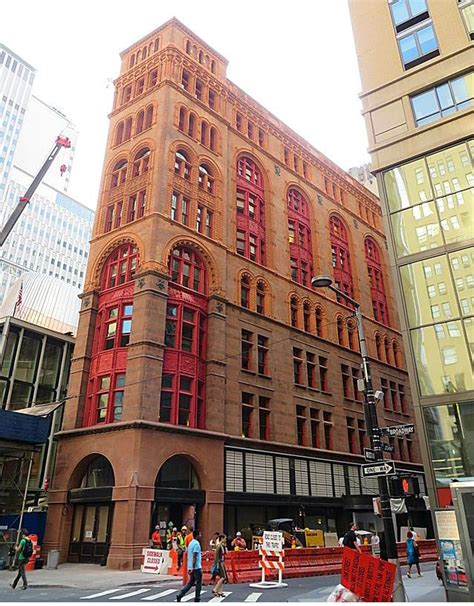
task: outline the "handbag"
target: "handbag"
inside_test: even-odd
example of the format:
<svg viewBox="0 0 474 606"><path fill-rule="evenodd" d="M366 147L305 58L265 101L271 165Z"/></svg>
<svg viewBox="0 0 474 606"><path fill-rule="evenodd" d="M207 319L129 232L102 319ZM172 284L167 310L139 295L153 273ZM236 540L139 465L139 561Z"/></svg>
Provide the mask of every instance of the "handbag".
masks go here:
<svg viewBox="0 0 474 606"><path fill-rule="evenodd" d="M213 564L211 568L211 575L217 575L218 571L217 563L213 563Z"/></svg>

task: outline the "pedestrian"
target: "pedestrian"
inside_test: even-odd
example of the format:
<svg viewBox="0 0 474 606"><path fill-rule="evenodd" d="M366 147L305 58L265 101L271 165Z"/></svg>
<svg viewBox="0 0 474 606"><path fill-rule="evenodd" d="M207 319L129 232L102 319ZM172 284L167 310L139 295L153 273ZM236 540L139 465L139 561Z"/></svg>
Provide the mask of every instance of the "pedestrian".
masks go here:
<svg viewBox="0 0 474 606"><path fill-rule="evenodd" d="M182 533L184 533L185 543L186 548L188 547L190 543L193 539L193 532L185 526L183 526L181 530L182 530Z"/></svg>
<svg viewBox="0 0 474 606"><path fill-rule="evenodd" d="M415 530L413 526L410 526L409 530L412 534L412 537L415 542L416 544L418 540L418 534Z"/></svg>
<svg viewBox="0 0 474 606"><path fill-rule="evenodd" d="M222 586L227 580L227 575L224 562L226 539L225 535L219 535L217 542L213 564L211 570L212 576L212 580L217 581L212 592L216 597L224 597L224 593L222 591Z"/></svg>
<svg viewBox="0 0 474 606"><path fill-rule="evenodd" d="M182 563L183 555L186 549L185 540L181 530L177 532L176 540L177 550L177 570L180 570Z"/></svg>
<svg viewBox="0 0 474 606"><path fill-rule="evenodd" d="M172 548L172 542L173 528L173 526L174 528L172 520L168 523L168 527L166 531L166 546L167 550L171 550Z"/></svg>
<svg viewBox="0 0 474 606"><path fill-rule="evenodd" d="M417 544L413 537L413 534L410 530L407 534L406 544L407 552L407 558L408 568L407 577L411 579L411 569L413 564L415 564L419 577L423 576L420 569L419 560L419 549Z"/></svg>
<svg viewBox="0 0 474 606"><path fill-rule="evenodd" d="M247 545L245 540L242 536L242 534L240 531L236 533L236 537L234 539L231 544L235 551L243 550L247 550Z"/></svg>
<svg viewBox="0 0 474 606"><path fill-rule="evenodd" d="M160 525L156 525L151 537L152 547L155 549L162 549L162 544L160 530Z"/></svg>
<svg viewBox="0 0 474 606"><path fill-rule="evenodd" d="M375 555L379 556L380 554L380 539L376 531L372 535L371 540L372 554Z"/></svg>
<svg viewBox="0 0 474 606"><path fill-rule="evenodd" d="M209 545L211 549L211 550L215 550L219 539L220 533L216 531L214 534L212 539L210 540Z"/></svg>
<svg viewBox="0 0 474 606"><path fill-rule="evenodd" d="M358 524L354 522L350 524L348 532L344 535L343 540L343 546L351 548L361 552L360 546L356 532L358 529Z"/></svg>
<svg viewBox="0 0 474 606"><path fill-rule="evenodd" d="M194 602L200 602L200 597L202 582L201 546L199 542L200 535L200 531L196 529L192 533L192 538L187 549L187 564L189 576L188 582L176 596L176 601L181 603L181 600L185 595L194 585L196 586Z"/></svg>
<svg viewBox="0 0 474 606"><path fill-rule="evenodd" d="M26 529L22 529L20 533L21 538L19 543L16 547L16 557L18 564L18 572L15 579L11 585L12 589L15 589L21 577L23 584L22 589L26 591L28 584L25 569L25 567L29 560L33 552L33 548L31 540L29 538L29 534Z"/></svg>

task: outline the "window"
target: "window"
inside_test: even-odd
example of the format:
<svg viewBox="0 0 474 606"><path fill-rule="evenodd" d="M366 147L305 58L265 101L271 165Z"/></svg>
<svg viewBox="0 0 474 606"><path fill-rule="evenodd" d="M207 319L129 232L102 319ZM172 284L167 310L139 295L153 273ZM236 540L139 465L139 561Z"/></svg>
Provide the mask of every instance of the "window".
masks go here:
<svg viewBox="0 0 474 606"><path fill-rule="evenodd" d="M122 103L126 103L130 101L132 94L132 85L129 85L125 87L122 92Z"/></svg>
<svg viewBox="0 0 474 606"><path fill-rule="evenodd" d="M135 156L133 163L132 170L132 178L137 177L149 171L150 152L150 148L142 148Z"/></svg>
<svg viewBox="0 0 474 606"><path fill-rule="evenodd" d="M240 286L240 303L242 307L249 309L250 305L250 292L251 288L250 283L250 278L246 273L241 277Z"/></svg>
<svg viewBox="0 0 474 606"><path fill-rule="evenodd" d="M129 140L131 138L132 130L132 118L128 118L125 123L124 138L125 141Z"/></svg>
<svg viewBox="0 0 474 606"><path fill-rule="evenodd" d="M288 223L290 251L291 277L293 281L297 282L305 286L309 287L313 269L313 264L310 221L309 216L309 206L305 197L295 187L288 190Z"/></svg>
<svg viewBox="0 0 474 606"><path fill-rule="evenodd" d="M391 350L388 338L386 337L384 337L384 346L385 356L385 360L387 364L391 364Z"/></svg>
<svg viewBox="0 0 474 606"><path fill-rule="evenodd" d="M137 266L137 249L130 244L125 244L112 253L109 258L104 267L102 275L102 289L108 289L123 284L132 280L135 274Z"/></svg>
<svg viewBox="0 0 474 606"><path fill-rule="evenodd" d="M318 306L315 310L315 315L316 335L319 337L323 337L323 312L322 308Z"/></svg>
<svg viewBox="0 0 474 606"><path fill-rule="evenodd" d="M203 84L200 80L196 79L195 82L195 96L198 100L202 100L203 98Z"/></svg>
<svg viewBox="0 0 474 606"><path fill-rule="evenodd" d="M189 72L183 69L182 71L181 84L182 88L187 91L189 91L190 83L190 77Z"/></svg>
<svg viewBox="0 0 474 606"><path fill-rule="evenodd" d="M349 296L353 298L353 287L349 248L346 227L339 217L332 215L330 218L330 234L333 272L335 284L337 288ZM338 302L342 304L347 305L346 301L340 297L337 297Z"/></svg>
<svg viewBox="0 0 474 606"><path fill-rule="evenodd" d="M364 453L364 448L366 447L367 435L365 425L365 421L361 419L357 419L359 453L362 454Z"/></svg>
<svg viewBox="0 0 474 606"><path fill-rule="evenodd" d="M256 309L257 313L261 314L265 314L265 290L266 292L265 284L262 280L258 280L256 287Z"/></svg>
<svg viewBox="0 0 474 606"><path fill-rule="evenodd" d="M474 39L474 4L473 0L458 0L458 5L466 27L468 33L471 39Z"/></svg>
<svg viewBox="0 0 474 606"><path fill-rule="evenodd" d="M304 406L296 405L296 414L297 436L297 444L301 446L305 446L306 444L305 436L306 420L306 410Z"/></svg>
<svg viewBox="0 0 474 606"><path fill-rule="evenodd" d="M241 330L241 368L245 370L252 370L252 360L253 338L253 334L249 331L245 330Z"/></svg>
<svg viewBox="0 0 474 606"><path fill-rule="evenodd" d="M107 206L106 214L104 231L107 232L111 230L113 226L113 222L115 206L113 205L108 207Z"/></svg>
<svg viewBox="0 0 474 606"><path fill-rule="evenodd" d="M156 85L158 81L158 70L156 69L154 70L152 70L149 75L149 85L148 83L149 88L150 88Z"/></svg>
<svg viewBox="0 0 474 606"><path fill-rule="evenodd" d="M337 337L339 345L344 346L345 346L344 333L344 322L342 318L343 317L338 316L336 323Z"/></svg>
<svg viewBox="0 0 474 606"><path fill-rule="evenodd" d="M198 185L200 190L206 192L210 194L214 194L214 178L212 174L211 170L207 164L202 164L199 166L198 179Z"/></svg>
<svg viewBox="0 0 474 606"><path fill-rule="evenodd" d="M144 90L145 86L145 82L144 78L140 78L136 83L135 88L135 96L138 96L142 94Z"/></svg>
<svg viewBox="0 0 474 606"><path fill-rule="evenodd" d="M137 207L137 200L138 194L135 194L129 197L128 208L128 217L127 221L130 222L134 221L136 217Z"/></svg>
<svg viewBox="0 0 474 606"><path fill-rule="evenodd" d="M332 413L324 411L323 414L323 426L325 442L325 448L328 450L332 450L333 446L333 428Z"/></svg>
<svg viewBox="0 0 474 606"><path fill-rule="evenodd" d="M189 116L188 125L188 133L187 133L190 137L195 138L196 134L196 117L194 113L190 112Z"/></svg>
<svg viewBox="0 0 474 606"><path fill-rule="evenodd" d="M310 332L311 324L311 308L309 303L308 302L304 302L303 307L303 327L306 332Z"/></svg>
<svg viewBox="0 0 474 606"><path fill-rule="evenodd" d="M321 391L325 392L329 392L328 371L328 359L325 357L319 356L319 373L320 387Z"/></svg>
<svg viewBox="0 0 474 606"><path fill-rule="evenodd" d="M319 414L319 410L310 408L310 420L311 442L311 446L314 448L320 448L320 427Z"/></svg>
<svg viewBox="0 0 474 606"><path fill-rule="evenodd" d="M151 105L147 107L145 117L145 121L144 128L146 129L151 127L153 122L154 110L153 106Z"/></svg>
<svg viewBox="0 0 474 606"><path fill-rule="evenodd" d="M244 156L237 161L237 188L236 195L237 217L237 252L255 262L265 264L265 221L263 179L260 171L251 158Z"/></svg>
<svg viewBox="0 0 474 606"><path fill-rule="evenodd" d="M348 343L349 348L355 351L358 350L358 347L356 335L356 327L353 321L348 319L347 323L347 327Z"/></svg>
<svg viewBox="0 0 474 606"><path fill-rule="evenodd" d="M269 372L268 367L268 338L262 335L258 335L257 342L258 366L258 374L261 375L268 376Z"/></svg>
<svg viewBox="0 0 474 606"><path fill-rule="evenodd" d="M115 164L112 171L111 182L111 188L117 187L121 185L125 182L126 178L127 168L127 160L121 160Z"/></svg>
<svg viewBox="0 0 474 606"><path fill-rule="evenodd" d="M172 282L195 291L202 294L206 293L207 286L206 281L206 274L203 263L199 255L191 249L186 247L176 247L172 253L170 263Z"/></svg>
<svg viewBox="0 0 474 606"><path fill-rule="evenodd" d="M208 92L208 104L211 109L217 109L217 105L216 100L217 99L216 94L213 90L209 89Z"/></svg>
<svg viewBox="0 0 474 606"><path fill-rule="evenodd" d="M290 318L291 326L294 327L298 328L298 306L299 308L298 300L296 296L292 296L290 299Z"/></svg>
<svg viewBox="0 0 474 606"><path fill-rule="evenodd" d="M348 365L341 364L341 374L344 398L352 399L351 384L350 370Z"/></svg>
<svg viewBox="0 0 474 606"><path fill-rule="evenodd" d="M358 388L358 382L360 373L359 369L355 368L351 368L352 378L353 389L354 399L357 400L361 400L361 395Z"/></svg>
<svg viewBox="0 0 474 606"><path fill-rule="evenodd" d="M243 392L241 395L242 415L242 437L246 437L248 438L252 437L252 428L253 398L254 398L253 394Z"/></svg>
<svg viewBox="0 0 474 606"><path fill-rule="evenodd" d="M266 397L259 396L259 434L260 440L270 440L270 399Z"/></svg>
<svg viewBox="0 0 474 606"><path fill-rule="evenodd" d="M237 130L241 132L242 130L242 126L243 122L242 115L238 112L236 112L236 126Z"/></svg>
<svg viewBox="0 0 474 606"><path fill-rule="evenodd" d="M474 71L454 79L447 81L435 87L418 94L411 97L412 106L417 126L423 126L450 114L471 107L473 103L473 88Z"/></svg>
<svg viewBox="0 0 474 606"><path fill-rule="evenodd" d="M371 291L372 304L374 319L388 326L388 310L385 290L379 249L373 238L365 238L365 250L366 260Z"/></svg>
<svg viewBox="0 0 474 606"><path fill-rule="evenodd" d="M293 361L294 383L302 386L303 382L303 353L301 349L297 348L293 348Z"/></svg>
<svg viewBox="0 0 474 606"><path fill-rule="evenodd" d="M346 417L347 435L348 439L349 451L351 453L357 453L356 440L356 436L355 419L352 417Z"/></svg>
<svg viewBox="0 0 474 606"><path fill-rule="evenodd" d="M407 398L405 392L405 388L403 384L398 384L398 394L399 398L400 406L402 413L407 413L408 411Z"/></svg>
<svg viewBox="0 0 474 606"><path fill-rule="evenodd" d="M306 352L306 363L307 375L308 387L313 388L317 388L316 381L316 374L315 369L316 365L315 360L315 354L310 352Z"/></svg>
<svg viewBox="0 0 474 606"><path fill-rule="evenodd" d="M398 37L398 41L403 64L406 70L413 67L438 55L439 55L438 45L434 31L433 25L430 23L407 35Z"/></svg>
<svg viewBox="0 0 474 606"><path fill-rule="evenodd" d="M389 398L390 394L388 387L388 382L385 378L381 378L381 391L382 391L384 395L383 399L384 407L387 411L391 409L390 402Z"/></svg>
<svg viewBox="0 0 474 606"><path fill-rule="evenodd" d="M175 163L174 170L175 174L188 180L190 179L190 164L187 157L186 153L182 150L178 150L175 155Z"/></svg>
<svg viewBox="0 0 474 606"><path fill-rule="evenodd" d="M114 144L115 145L119 145L124 139L124 122L122 121L118 123L118 124L115 131Z"/></svg>

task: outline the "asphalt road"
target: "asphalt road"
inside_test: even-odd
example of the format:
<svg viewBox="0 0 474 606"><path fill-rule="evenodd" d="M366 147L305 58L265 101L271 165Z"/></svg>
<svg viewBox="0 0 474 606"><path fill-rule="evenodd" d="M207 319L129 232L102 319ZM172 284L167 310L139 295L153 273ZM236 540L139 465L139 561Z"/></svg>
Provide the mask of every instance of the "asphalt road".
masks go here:
<svg viewBox="0 0 474 606"><path fill-rule="evenodd" d="M96 602L106 602L111 606L115 603L126 602L135 602L144 605L151 602L173 602L182 585L175 581L146 585L140 584L91 590L83 588L51 587L31 587L24 591L18 588L14 591L9 587L0 587L0 603L9 602L81 602L85 604ZM204 586L202 592L202 602L218 603L223 602L324 602L339 581L338 575L330 575L286 580L288 586L284 588L266 589L251 587L247 584L228 584L224 586L225 598L216 598L211 594L212 586ZM434 564L427 564L422 567L425 575L421 578L404 579L410 601L434 602L445 601L443 589L434 574ZM194 588L181 602L194 602Z"/></svg>

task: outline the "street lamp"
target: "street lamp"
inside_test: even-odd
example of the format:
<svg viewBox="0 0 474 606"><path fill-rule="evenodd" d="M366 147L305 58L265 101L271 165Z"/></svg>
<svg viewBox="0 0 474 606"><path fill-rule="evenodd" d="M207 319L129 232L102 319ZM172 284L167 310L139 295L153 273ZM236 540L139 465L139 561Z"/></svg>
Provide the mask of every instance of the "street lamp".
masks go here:
<svg viewBox="0 0 474 606"><path fill-rule="evenodd" d="M381 430L378 424L376 405L378 397L378 392L374 392L361 311L359 303L345 293L334 286L332 278L328 276L316 276L311 279L312 288L328 288L353 306L357 325L360 351L362 358L362 367L364 386L364 408L365 420L372 448L378 461L383 461L383 448L381 440ZM393 594L394 601L405 601L405 595L401 579L393 521L391 509L387 478L379 475L378 480L383 525L384 529L385 549L380 551L382 556L396 565L398 579Z"/></svg>

